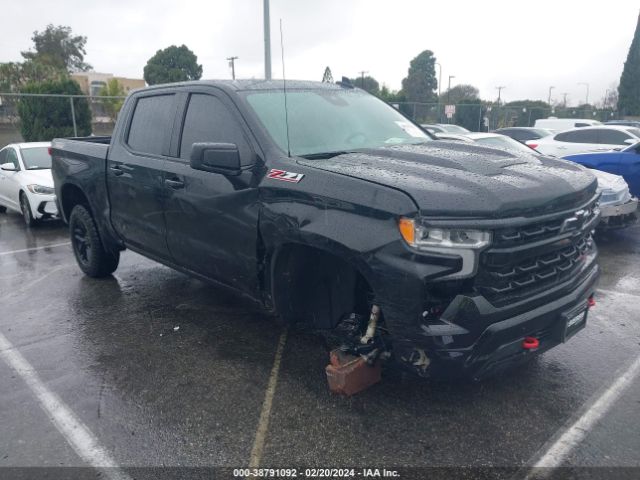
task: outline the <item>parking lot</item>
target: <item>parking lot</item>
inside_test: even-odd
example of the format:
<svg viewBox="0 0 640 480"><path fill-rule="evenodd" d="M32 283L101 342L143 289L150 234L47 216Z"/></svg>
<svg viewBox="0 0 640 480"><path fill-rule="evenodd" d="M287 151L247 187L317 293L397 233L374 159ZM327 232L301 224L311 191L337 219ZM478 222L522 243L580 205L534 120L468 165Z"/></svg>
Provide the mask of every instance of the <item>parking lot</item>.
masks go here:
<svg viewBox="0 0 640 480"><path fill-rule="evenodd" d="M569 445L556 463L565 467L640 467L640 381L633 367L640 353L640 225L599 238L601 278L596 307L591 312L586 330L523 368L480 383L427 381L386 371L383 382L354 397L345 399L328 392L324 370L328 353L319 338L311 334L288 329L259 312L248 310L242 300L128 251L112 279L96 280L84 276L75 264L64 224L50 223L27 230L18 214L1 214L0 219L0 351L0 467L28 467L89 466L106 454L114 471L137 478L144 475L144 467L317 467L406 468L404 478L420 477L420 467L505 467L487 473L508 478L524 474L526 467L553 456L559 440ZM88 434L78 437L76 423ZM72 425L60 422L61 411Z"/></svg>

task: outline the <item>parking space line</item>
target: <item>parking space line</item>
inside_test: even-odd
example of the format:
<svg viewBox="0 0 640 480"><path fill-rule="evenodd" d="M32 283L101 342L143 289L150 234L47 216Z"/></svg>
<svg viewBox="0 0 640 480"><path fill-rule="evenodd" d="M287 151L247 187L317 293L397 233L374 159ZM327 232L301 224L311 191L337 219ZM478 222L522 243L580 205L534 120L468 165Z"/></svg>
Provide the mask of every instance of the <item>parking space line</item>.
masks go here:
<svg viewBox="0 0 640 480"><path fill-rule="evenodd" d="M10 251L4 252L0 252L0 256L9 255L26 252L34 251L63 246L66 246L71 245L71 242L65 242L63 243L53 244L49 245L29 248Z"/></svg>
<svg viewBox="0 0 640 480"><path fill-rule="evenodd" d="M280 336L276 352L265 395L254 442L250 457L249 468L257 468L262 460L262 456L267 433L272 406L274 396L278 379L281 361L287 336L287 329L285 329Z"/></svg>
<svg viewBox="0 0 640 480"><path fill-rule="evenodd" d="M640 373L640 355L631 364L609 387L587 403L582 409L584 413L575 421L565 429L556 433L543 449L543 454L538 456L538 459L531 468L525 479L547 478L555 468L559 467L571 452L586 436L596 424L610 409Z"/></svg>
<svg viewBox="0 0 640 480"><path fill-rule="evenodd" d="M130 480L129 476L121 470L105 449L101 446L96 438L92 433L82 422L62 401L57 395L46 387L35 370L1 332L0 335L0 356L23 380L37 399L40 405L55 426L75 451L86 463L99 470L110 480Z"/></svg>

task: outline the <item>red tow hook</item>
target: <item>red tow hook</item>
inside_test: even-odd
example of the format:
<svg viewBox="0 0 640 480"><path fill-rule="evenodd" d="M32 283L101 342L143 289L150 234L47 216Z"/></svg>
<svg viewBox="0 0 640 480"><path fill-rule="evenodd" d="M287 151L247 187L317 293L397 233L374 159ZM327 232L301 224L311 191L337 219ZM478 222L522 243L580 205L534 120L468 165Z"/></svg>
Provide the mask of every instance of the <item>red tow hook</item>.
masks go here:
<svg viewBox="0 0 640 480"><path fill-rule="evenodd" d="M593 295L589 297L588 296L587 305L588 308L592 308L596 306L596 302L594 297Z"/></svg>
<svg viewBox="0 0 640 480"><path fill-rule="evenodd" d="M522 345L525 350L530 350L537 349L539 346L539 341L537 338L533 337L525 337L523 341Z"/></svg>

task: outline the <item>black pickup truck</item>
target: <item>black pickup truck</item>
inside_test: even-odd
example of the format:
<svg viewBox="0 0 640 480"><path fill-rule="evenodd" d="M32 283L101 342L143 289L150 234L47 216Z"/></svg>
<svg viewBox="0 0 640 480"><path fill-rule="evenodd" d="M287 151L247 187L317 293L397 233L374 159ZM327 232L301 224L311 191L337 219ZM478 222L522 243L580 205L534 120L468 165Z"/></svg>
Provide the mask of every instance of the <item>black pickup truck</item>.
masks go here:
<svg viewBox="0 0 640 480"><path fill-rule="evenodd" d="M267 311L291 322L304 322L321 331L343 332L343 348L368 357L390 358L421 376L462 373L477 379L529 358L560 343L585 326L588 309L599 273L592 233L599 216L596 178L580 165L542 156L435 139L391 106L345 82L334 84L288 80L285 93L281 80L191 82L152 87L133 92L124 103L112 136L53 140L53 173L59 210L69 224L73 249L80 268L91 277L107 276L117 268L120 252L126 248L193 276L234 289Z"/></svg>

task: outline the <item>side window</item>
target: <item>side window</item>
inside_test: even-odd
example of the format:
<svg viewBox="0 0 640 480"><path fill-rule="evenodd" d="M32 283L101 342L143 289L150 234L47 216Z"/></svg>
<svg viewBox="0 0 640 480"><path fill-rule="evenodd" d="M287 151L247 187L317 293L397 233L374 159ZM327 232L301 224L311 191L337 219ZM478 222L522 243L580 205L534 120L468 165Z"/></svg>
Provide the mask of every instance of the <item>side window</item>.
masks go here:
<svg viewBox="0 0 640 480"><path fill-rule="evenodd" d="M8 148L0 151L0 165L7 163L7 153L9 149Z"/></svg>
<svg viewBox="0 0 640 480"><path fill-rule="evenodd" d="M594 130L583 130L581 131L570 131L557 134L553 139L562 142L579 143L597 143L597 136Z"/></svg>
<svg viewBox="0 0 640 480"><path fill-rule="evenodd" d="M17 155L14 149L10 147L7 151L6 163L13 163L16 169L16 170L20 170L20 167Z"/></svg>
<svg viewBox="0 0 640 480"><path fill-rule="evenodd" d="M163 95L149 96L139 98L136 103L128 134L127 145L136 152L154 154L159 155L163 153L163 148L165 141L170 135L174 117L174 94L165 94Z"/></svg>
<svg viewBox="0 0 640 480"><path fill-rule="evenodd" d="M625 144L625 140L626 140L632 137L627 134L619 130L607 129L597 129L598 137L598 143L604 144L623 145Z"/></svg>
<svg viewBox="0 0 640 480"><path fill-rule="evenodd" d="M226 106L217 98L210 94L191 94L186 114L181 138L180 153L180 158L186 160L190 159L191 148L194 143L203 142L232 143L237 145L242 163L246 165L252 162L251 150L238 122Z"/></svg>

